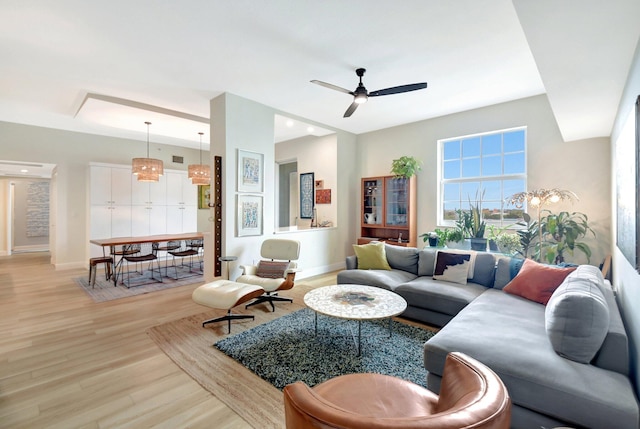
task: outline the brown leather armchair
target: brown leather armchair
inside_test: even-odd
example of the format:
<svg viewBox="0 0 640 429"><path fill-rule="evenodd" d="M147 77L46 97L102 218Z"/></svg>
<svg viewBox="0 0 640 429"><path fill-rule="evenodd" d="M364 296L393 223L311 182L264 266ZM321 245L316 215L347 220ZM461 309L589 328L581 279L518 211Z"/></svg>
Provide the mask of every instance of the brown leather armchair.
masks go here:
<svg viewBox="0 0 640 429"><path fill-rule="evenodd" d="M331 379L312 388L300 381L284 387L284 400L287 429L303 429L307 428L326 429L432 428L445 429L476 428L481 429L509 429L511 414L511 403L506 387L494 372L479 362L461 353L450 353L447 357L439 396L420 386L398 378L379 374L349 374Z"/></svg>

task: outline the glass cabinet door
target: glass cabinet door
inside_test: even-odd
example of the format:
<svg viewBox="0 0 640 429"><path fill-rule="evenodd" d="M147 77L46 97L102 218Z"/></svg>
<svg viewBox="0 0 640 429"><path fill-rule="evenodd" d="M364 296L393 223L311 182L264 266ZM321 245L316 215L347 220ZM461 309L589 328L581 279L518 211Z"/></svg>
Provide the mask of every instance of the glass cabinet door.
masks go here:
<svg viewBox="0 0 640 429"><path fill-rule="evenodd" d="M386 224L389 225L405 227L408 226L408 187L409 183L408 179L391 177L385 178L386 198Z"/></svg>
<svg viewBox="0 0 640 429"><path fill-rule="evenodd" d="M381 225L383 220L383 212L382 208L383 204L383 196L382 192L383 186L382 180L378 179L373 179L364 181L363 204L363 219L360 221L364 224L377 225Z"/></svg>

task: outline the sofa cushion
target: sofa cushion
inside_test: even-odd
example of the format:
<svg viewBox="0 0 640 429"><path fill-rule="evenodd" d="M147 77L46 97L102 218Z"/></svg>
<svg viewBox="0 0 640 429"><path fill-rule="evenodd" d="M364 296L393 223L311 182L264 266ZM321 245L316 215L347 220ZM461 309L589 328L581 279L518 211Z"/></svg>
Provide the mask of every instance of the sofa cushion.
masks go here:
<svg viewBox="0 0 640 429"><path fill-rule="evenodd" d="M413 247L405 247L385 244L385 251L388 264L393 269L403 270L414 274L418 274L418 249Z"/></svg>
<svg viewBox="0 0 640 429"><path fill-rule="evenodd" d="M505 286L503 290L511 294L517 295L542 304L546 304L553 293L557 288L571 272L575 270L575 267L567 268L560 268L538 263L530 259L526 259L521 269L514 279Z"/></svg>
<svg viewBox="0 0 640 429"><path fill-rule="evenodd" d="M402 270L364 270L353 269L349 270L343 270L337 274L337 284L355 284L379 287L385 289L393 291L398 285L411 281L416 278L416 275Z"/></svg>
<svg viewBox="0 0 640 429"><path fill-rule="evenodd" d="M357 257L358 269L373 269L390 270L391 268L387 261L385 249L385 244L382 242L377 242L373 243L369 243L364 245L353 245L354 251Z"/></svg>
<svg viewBox="0 0 640 429"><path fill-rule="evenodd" d="M608 331L610 317L606 300L597 282L591 278L577 275L575 271L568 276L552 295L547 304L545 311L545 328L554 349L559 355L580 363L590 363L602 345Z"/></svg>
<svg viewBox="0 0 640 429"><path fill-rule="evenodd" d="M398 285L394 291L405 299L410 307L424 309L439 313L453 316L457 314L471 302L488 289L480 285L470 282L466 284L459 284L434 280L432 277L425 276L421 276L409 282Z"/></svg>
<svg viewBox="0 0 640 429"><path fill-rule="evenodd" d="M463 284L467 284L467 277L469 272L471 255L454 253L443 251L438 251L436 255L436 259L433 277L436 280L446 281L456 283Z"/></svg>
<svg viewBox="0 0 640 429"><path fill-rule="evenodd" d="M523 264L524 259L507 257L499 257L497 261L495 275L495 279L493 287L497 289L502 289L517 275Z"/></svg>
<svg viewBox="0 0 640 429"><path fill-rule="evenodd" d="M473 277L469 280L486 287L492 287L495 281L496 259L493 254L486 252L477 252L475 260Z"/></svg>
<svg viewBox="0 0 640 429"><path fill-rule="evenodd" d="M419 256L418 267L418 276L433 276L434 269L435 265L436 252L435 248L425 248L420 250L418 256Z"/></svg>

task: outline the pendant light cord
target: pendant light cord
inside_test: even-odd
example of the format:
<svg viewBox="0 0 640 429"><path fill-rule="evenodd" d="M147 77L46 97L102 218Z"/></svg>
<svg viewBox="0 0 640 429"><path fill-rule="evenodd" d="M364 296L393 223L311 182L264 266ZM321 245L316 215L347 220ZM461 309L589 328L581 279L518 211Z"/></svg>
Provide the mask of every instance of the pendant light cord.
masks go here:
<svg viewBox="0 0 640 429"><path fill-rule="evenodd" d="M146 121L145 123L147 126L147 158L149 158L149 127L151 124L151 122Z"/></svg>

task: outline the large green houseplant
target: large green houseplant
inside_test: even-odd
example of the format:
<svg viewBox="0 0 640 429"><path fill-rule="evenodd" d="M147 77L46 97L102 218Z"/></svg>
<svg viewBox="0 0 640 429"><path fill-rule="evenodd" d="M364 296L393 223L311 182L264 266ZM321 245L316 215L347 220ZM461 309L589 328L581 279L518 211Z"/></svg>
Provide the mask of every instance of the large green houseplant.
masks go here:
<svg viewBox="0 0 640 429"><path fill-rule="evenodd" d="M391 172L396 178L403 178L408 179L418 173L421 169L422 162L414 157L410 156L403 156L398 159L395 159L392 161Z"/></svg>
<svg viewBox="0 0 640 429"><path fill-rule="evenodd" d="M541 218L539 227L542 231L543 241L541 251L541 256L549 263L559 264L565 262L565 254L573 255L576 249L582 252L589 260L592 253L590 247L584 242L580 240L590 233L595 237L595 232L589 227L587 215L583 213L562 211L556 214L548 210L544 210Z"/></svg>

